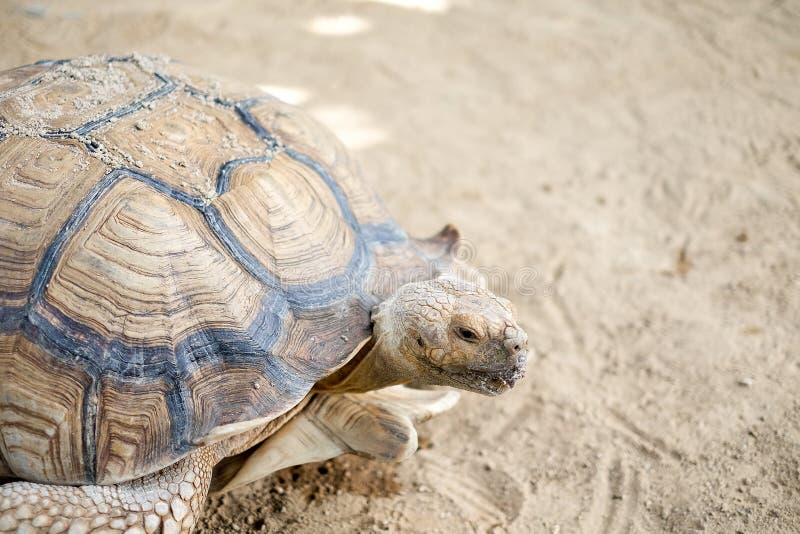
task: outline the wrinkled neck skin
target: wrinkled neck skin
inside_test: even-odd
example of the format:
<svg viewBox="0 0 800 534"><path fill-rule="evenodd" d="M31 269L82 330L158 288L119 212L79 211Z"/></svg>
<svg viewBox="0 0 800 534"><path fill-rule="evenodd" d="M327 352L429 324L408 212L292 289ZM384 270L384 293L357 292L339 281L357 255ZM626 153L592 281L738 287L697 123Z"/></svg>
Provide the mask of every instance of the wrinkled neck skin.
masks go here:
<svg viewBox="0 0 800 534"><path fill-rule="evenodd" d="M317 383L315 391L343 393L360 393L400 384L410 383L426 372L422 363L405 355L401 345L403 338L391 322L395 316L387 308L392 306L392 301L386 301L374 310L373 317L373 338L344 366L327 378Z"/></svg>

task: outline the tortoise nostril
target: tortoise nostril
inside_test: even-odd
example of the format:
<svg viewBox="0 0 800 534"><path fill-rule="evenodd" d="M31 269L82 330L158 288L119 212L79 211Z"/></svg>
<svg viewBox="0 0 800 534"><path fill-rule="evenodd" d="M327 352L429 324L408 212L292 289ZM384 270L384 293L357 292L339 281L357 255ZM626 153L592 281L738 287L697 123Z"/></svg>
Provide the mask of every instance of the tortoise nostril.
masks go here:
<svg viewBox="0 0 800 534"><path fill-rule="evenodd" d="M511 356L515 356L522 352L526 349L527 344L523 343L518 340L507 340L504 344L505 351Z"/></svg>

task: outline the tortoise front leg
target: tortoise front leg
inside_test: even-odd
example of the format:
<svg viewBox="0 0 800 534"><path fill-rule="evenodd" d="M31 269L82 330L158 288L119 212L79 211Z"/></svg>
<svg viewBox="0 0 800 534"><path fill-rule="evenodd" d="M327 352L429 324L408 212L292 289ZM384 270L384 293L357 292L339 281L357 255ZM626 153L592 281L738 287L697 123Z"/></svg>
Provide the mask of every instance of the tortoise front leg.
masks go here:
<svg viewBox="0 0 800 534"><path fill-rule="evenodd" d="M111 485L64 486L23 482L14 482L0 486L0 532L27 532L83 534L96 531L131 534L151 534L157 532L176 534L190 532L202 511L210 483L213 466L220 458L214 445L197 450L182 460L153 474L129 482Z"/></svg>
<svg viewBox="0 0 800 534"><path fill-rule="evenodd" d="M407 458L417 450L417 434L414 424L428 419L451 408L458 401L459 393L454 391L424 390L396 386L360 394L315 394L305 408L254 450L228 466L228 473L215 479L216 486L213 491L226 492L264 477L282 468L336 457L343 454L352 453L385 462L399 461Z"/></svg>

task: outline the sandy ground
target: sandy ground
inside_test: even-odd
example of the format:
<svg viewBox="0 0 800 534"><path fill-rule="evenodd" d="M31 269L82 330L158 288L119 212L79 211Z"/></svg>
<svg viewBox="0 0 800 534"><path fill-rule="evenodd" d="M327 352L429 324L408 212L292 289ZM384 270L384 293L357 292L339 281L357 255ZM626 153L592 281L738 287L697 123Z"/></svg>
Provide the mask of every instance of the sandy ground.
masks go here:
<svg viewBox="0 0 800 534"><path fill-rule="evenodd" d="M800 532L800 106L800 5L794 1L593 2L456 0L169 2L10 2L0 3L0 67L99 52L170 54L214 73L269 87L304 106L339 132L361 160L366 177L412 234L429 235L449 220L461 228L474 263L492 269L495 288L513 299L541 357L514 392L493 400L467 394L454 410L421 427L424 448L406 463L387 467L351 457L288 471L221 498L212 498L199 532L621 532Z"/></svg>

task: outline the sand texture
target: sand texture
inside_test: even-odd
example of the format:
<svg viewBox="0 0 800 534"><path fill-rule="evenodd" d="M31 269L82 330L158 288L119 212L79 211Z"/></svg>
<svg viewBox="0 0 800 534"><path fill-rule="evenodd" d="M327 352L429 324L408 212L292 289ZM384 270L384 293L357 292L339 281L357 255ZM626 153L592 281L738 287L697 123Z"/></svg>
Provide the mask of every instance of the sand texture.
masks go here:
<svg viewBox="0 0 800 534"><path fill-rule="evenodd" d="M467 394L454 410L420 427L422 449L405 464L381 465L353 457L292 469L222 497L213 497L197 532L369 532L656 533L661 532L800 533L800 57L800 3L793 1L608 1L459 0L154 2L7 1L0 3L0 70L46 58L136 52L174 56L206 72L260 86L302 106L337 132L361 162L364 174L403 225L414 235L431 235L447 221L456 224L468 240L460 251L489 274L496 291L512 299L540 357L514 391L495 400Z"/></svg>

